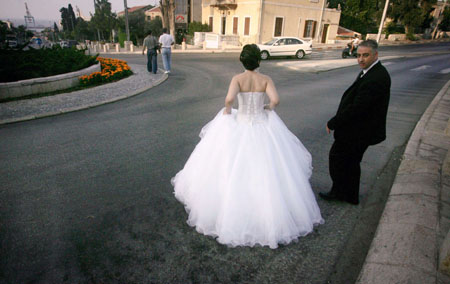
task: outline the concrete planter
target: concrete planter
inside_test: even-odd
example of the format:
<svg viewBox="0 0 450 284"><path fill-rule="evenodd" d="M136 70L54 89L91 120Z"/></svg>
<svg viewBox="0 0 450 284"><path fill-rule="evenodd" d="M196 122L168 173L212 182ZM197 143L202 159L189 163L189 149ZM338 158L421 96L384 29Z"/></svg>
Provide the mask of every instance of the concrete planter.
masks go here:
<svg viewBox="0 0 450 284"><path fill-rule="evenodd" d="M402 41L406 40L406 34L390 34L388 38L389 41Z"/></svg>
<svg viewBox="0 0 450 284"><path fill-rule="evenodd" d="M79 76L88 75L94 72L101 72L101 64L99 63L78 71L46 77L37 78L5 83L0 83L0 99L13 98L21 97L36 94L50 92L74 87L79 85Z"/></svg>

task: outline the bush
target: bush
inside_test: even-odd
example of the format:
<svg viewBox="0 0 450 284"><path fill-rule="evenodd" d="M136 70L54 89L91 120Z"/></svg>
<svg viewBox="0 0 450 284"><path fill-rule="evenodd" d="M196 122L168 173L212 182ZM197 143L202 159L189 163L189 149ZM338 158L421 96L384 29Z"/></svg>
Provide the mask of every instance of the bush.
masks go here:
<svg viewBox="0 0 450 284"><path fill-rule="evenodd" d="M211 30L208 24L202 24L201 22L197 22L193 21L195 22L189 23L188 30L188 34L191 36L193 36L195 32L210 32Z"/></svg>
<svg viewBox="0 0 450 284"><path fill-rule="evenodd" d="M124 41L126 41L126 33L121 31L119 31L118 36L118 41L120 45L121 48L124 48Z"/></svg>
<svg viewBox="0 0 450 284"><path fill-rule="evenodd" d="M66 73L77 71L88 67L97 63L96 56L85 55L85 50L78 50L74 48L62 48L57 45L52 48L35 49L31 48L27 51L22 50L0 49L0 82L11 82L28 79L51 76Z"/></svg>
<svg viewBox="0 0 450 284"><path fill-rule="evenodd" d="M415 35L411 32L410 32L406 34L406 39L413 41L416 41L417 39Z"/></svg>
<svg viewBox="0 0 450 284"><path fill-rule="evenodd" d="M389 22L384 29L386 36L386 38L389 37L390 34L403 34L405 33L405 29L404 26L400 25L397 24L393 22Z"/></svg>

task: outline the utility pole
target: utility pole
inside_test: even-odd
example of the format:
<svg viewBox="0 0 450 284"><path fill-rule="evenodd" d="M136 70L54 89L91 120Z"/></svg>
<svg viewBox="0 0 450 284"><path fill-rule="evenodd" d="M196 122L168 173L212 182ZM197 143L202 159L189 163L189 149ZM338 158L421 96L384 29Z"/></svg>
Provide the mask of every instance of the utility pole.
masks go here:
<svg viewBox="0 0 450 284"><path fill-rule="evenodd" d="M381 34L383 28L386 15L389 4L389 0L386 0L386 1L382 17L377 37L377 43L379 43L380 42Z"/></svg>
<svg viewBox="0 0 450 284"><path fill-rule="evenodd" d="M264 6L264 0L260 0L260 16L258 26L258 43L262 44L262 29Z"/></svg>
<svg viewBox="0 0 450 284"><path fill-rule="evenodd" d="M128 1L124 0L125 17L126 32L127 38L128 43L130 40L129 26L128 19L128 13L127 2Z"/></svg>
<svg viewBox="0 0 450 284"><path fill-rule="evenodd" d="M317 39L316 37L317 42L320 42L320 36L322 29L322 22L324 13L327 0L323 0L321 12L320 17L320 19L318 23L317 32Z"/></svg>

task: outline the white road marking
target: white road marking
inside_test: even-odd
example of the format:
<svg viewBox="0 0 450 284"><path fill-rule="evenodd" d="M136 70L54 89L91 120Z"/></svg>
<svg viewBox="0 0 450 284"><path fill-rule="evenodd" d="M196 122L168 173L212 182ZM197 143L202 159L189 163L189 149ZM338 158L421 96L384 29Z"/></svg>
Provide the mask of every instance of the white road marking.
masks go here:
<svg viewBox="0 0 450 284"><path fill-rule="evenodd" d="M421 66L410 70L413 71L420 71L425 70L431 67L430 65L423 65Z"/></svg>
<svg viewBox="0 0 450 284"><path fill-rule="evenodd" d="M448 69L444 69L439 72L439 73L444 74L450 73L450 68L446 68Z"/></svg>
<svg viewBox="0 0 450 284"><path fill-rule="evenodd" d="M393 64L393 62L384 62L382 63L384 66L388 66Z"/></svg>

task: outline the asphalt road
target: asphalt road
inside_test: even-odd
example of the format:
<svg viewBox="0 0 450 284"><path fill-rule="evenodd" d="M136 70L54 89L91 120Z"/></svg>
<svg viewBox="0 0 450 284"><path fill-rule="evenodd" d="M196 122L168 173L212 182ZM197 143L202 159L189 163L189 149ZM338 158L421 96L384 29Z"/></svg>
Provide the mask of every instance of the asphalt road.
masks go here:
<svg viewBox="0 0 450 284"><path fill-rule="evenodd" d="M228 248L198 233L187 225L184 207L173 198L170 180L183 166L199 139L199 131L222 107L228 84L233 74L243 71L236 54L173 54L173 73L166 82L136 97L88 110L32 121L0 126L0 245L0 283L289 283L352 283L356 279L376 226L405 144L416 123L437 92L450 78L450 73L445 73L450 57L448 53L443 55L407 57L384 62L392 77L392 91L388 120L388 140L367 150L362 166L362 205L356 206L318 200L325 222L312 233L295 243L272 250L268 248ZM312 154L314 170L311 182L315 192L329 189L331 182L328 175L328 153L333 138L324 131L325 123L335 112L343 91L350 85L358 72L357 66L319 73L302 73L279 65L280 59L262 62L260 71L273 77L282 101L277 112L294 134L298 136ZM403 54L424 50L449 50L449 44L382 48L379 53ZM145 58L137 55L121 56L131 62L145 64Z"/></svg>

